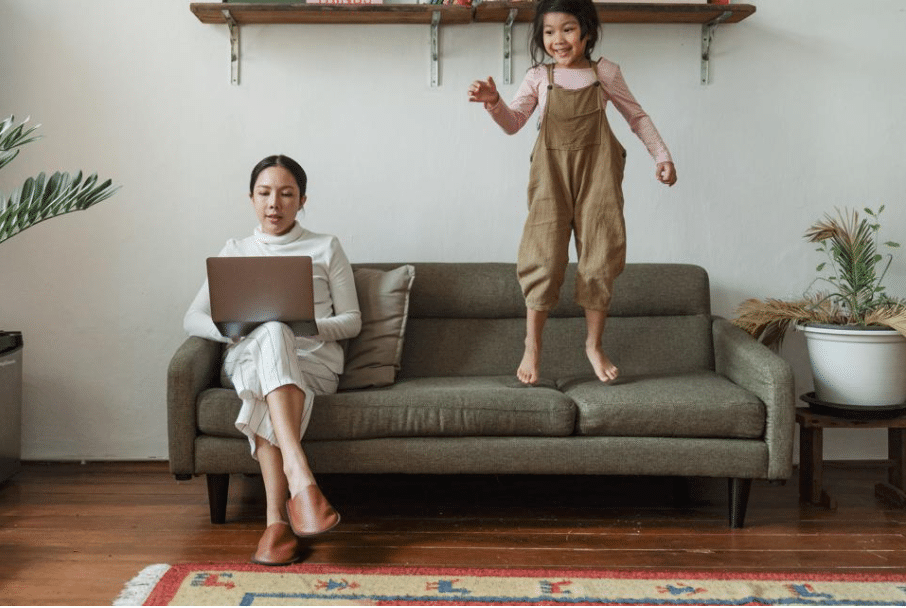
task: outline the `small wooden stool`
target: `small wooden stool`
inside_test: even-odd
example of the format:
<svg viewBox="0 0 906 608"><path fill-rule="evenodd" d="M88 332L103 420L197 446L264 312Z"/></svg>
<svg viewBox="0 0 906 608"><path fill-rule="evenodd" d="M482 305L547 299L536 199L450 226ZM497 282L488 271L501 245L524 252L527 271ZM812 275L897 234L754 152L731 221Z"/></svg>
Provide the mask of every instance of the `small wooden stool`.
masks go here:
<svg viewBox="0 0 906 608"><path fill-rule="evenodd" d="M875 485L875 495L901 508L906 507L906 414L903 410L875 412L858 410L844 411L821 407L814 397L814 392L801 397L803 401L812 404L812 408L802 407L796 409L796 421L800 426L800 454L799 487L800 501L829 508L836 508L836 502L822 488L823 467L823 428L888 428L888 481Z"/></svg>

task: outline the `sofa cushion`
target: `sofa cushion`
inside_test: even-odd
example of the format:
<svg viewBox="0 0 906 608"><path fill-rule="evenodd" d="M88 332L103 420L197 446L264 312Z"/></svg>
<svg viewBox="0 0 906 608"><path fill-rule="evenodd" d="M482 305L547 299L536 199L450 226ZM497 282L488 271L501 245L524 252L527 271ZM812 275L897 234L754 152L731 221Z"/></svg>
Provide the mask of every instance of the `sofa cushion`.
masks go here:
<svg viewBox="0 0 906 608"><path fill-rule="evenodd" d="M405 329L408 316L409 296L414 277L414 266L404 265L392 270L383 270L368 268L356 268L354 272L355 284L361 312L362 327L359 335L347 343L344 371L339 380L339 389L344 390L386 386L394 382L402 355Z"/></svg>
<svg viewBox="0 0 906 608"><path fill-rule="evenodd" d="M572 434L575 426L575 403L553 387L525 387L512 376L496 377L442 378L423 378L404 380L385 388L346 392L316 397L311 419L304 438L308 440L359 439L386 437L479 436L567 436ZM242 404L233 390L211 389L201 394L198 404L198 428L204 434L225 437L243 437L233 424Z"/></svg>
<svg viewBox="0 0 906 608"><path fill-rule="evenodd" d="M753 394L739 387L717 373L705 371L671 375L645 375L622 377L612 384L605 384L595 379L583 378L560 382L560 388L577 403L578 410L577 433L581 435L600 436L619 436L719 438L759 438L764 434L765 405Z"/></svg>

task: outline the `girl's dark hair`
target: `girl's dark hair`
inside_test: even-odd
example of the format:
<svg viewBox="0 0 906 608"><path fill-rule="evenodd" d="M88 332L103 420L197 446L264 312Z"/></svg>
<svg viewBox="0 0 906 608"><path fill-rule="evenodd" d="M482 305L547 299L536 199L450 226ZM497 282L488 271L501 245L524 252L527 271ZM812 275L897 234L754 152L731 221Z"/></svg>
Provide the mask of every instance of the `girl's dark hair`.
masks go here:
<svg viewBox="0 0 906 608"><path fill-rule="evenodd" d="M288 156L280 155L273 155L265 158L258 163L252 170L250 184L250 195L254 190L255 184L261 172L271 167L282 167L288 170L292 174L296 181L300 191L300 196L304 196L306 192L307 182L307 176L303 168L294 160Z"/></svg>
<svg viewBox="0 0 906 608"><path fill-rule="evenodd" d="M539 0L536 4L536 12L533 24L529 47L530 54L535 66L542 64L547 56L544 46L544 18L545 14L554 12L567 13L575 17L579 21L581 38L587 38L585 57L590 60L592 51L598 39L600 24L596 8L591 0Z"/></svg>

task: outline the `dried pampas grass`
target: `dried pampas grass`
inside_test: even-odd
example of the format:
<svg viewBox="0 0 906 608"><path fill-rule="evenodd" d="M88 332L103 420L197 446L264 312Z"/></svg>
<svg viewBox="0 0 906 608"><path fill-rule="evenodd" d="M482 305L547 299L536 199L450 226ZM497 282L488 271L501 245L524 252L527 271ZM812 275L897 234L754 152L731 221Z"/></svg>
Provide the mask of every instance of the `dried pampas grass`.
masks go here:
<svg viewBox="0 0 906 608"><path fill-rule="evenodd" d="M764 344L773 348L779 348L787 331L797 324L813 323L844 326L860 324L858 320L849 315L824 294L795 301L748 299L739 306L733 323L747 332ZM895 302L871 312L865 317L865 326L887 326L906 336L906 302Z"/></svg>
<svg viewBox="0 0 906 608"><path fill-rule="evenodd" d="M832 324L841 322L842 311L825 296L817 296L794 301L786 301L775 299L760 300L754 298L744 301L738 308L733 323L746 331L767 346L779 348L788 329L799 323L821 323Z"/></svg>
<svg viewBox="0 0 906 608"><path fill-rule="evenodd" d="M883 325L896 330L906 337L906 302L899 302L899 303L884 307L871 312L866 317L866 323L870 325Z"/></svg>

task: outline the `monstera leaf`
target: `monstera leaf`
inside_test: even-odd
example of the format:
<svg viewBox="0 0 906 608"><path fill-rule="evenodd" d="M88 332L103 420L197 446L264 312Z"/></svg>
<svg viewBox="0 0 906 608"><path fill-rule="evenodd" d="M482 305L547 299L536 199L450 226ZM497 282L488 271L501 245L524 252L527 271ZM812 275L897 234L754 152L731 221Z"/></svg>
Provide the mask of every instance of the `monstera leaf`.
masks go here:
<svg viewBox="0 0 906 608"><path fill-rule="evenodd" d="M86 209L112 196L118 188L109 179L101 183L95 173L84 179L81 170L74 177L68 173L55 172L48 179L43 172L36 177L28 178L23 185L7 198L0 195L0 242L42 221L67 213ZM20 147L37 139L31 135L38 127L25 128L25 122L14 127L14 118L10 116L0 124L0 169L11 161L18 155Z"/></svg>

